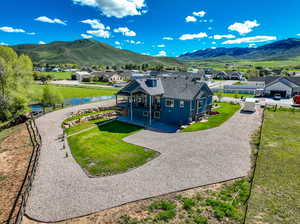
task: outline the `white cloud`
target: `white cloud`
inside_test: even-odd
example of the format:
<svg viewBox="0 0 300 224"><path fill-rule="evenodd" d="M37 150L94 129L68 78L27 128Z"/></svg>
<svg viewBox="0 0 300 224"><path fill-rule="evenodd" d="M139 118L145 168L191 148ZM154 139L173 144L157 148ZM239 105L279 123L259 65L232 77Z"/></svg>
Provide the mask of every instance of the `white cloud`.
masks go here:
<svg viewBox="0 0 300 224"><path fill-rule="evenodd" d="M4 46L8 46L8 44L3 42L0 42L0 45Z"/></svg>
<svg viewBox="0 0 300 224"><path fill-rule="evenodd" d="M115 31L113 32L117 33L121 33L125 36L129 36L133 37L131 36L136 36L136 33L128 28L129 27L120 27L113 30Z"/></svg>
<svg viewBox="0 0 300 224"><path fill-rule="evenodd" d="M39 41L39 44L42 45L47 44L43 41Z"/></svg>
<svg viewBox="0 0 300 224"><path fill-rule="evenodd" d="M98 5L96 0L73 0L73 3L83 5L95 7L99 6Z"/></svg>
<svg viewBox="0 0 300 224"><path fill-rule="evenodd" d="M255 48L256 46L256 44L255 43L251 43L247 46L250 48Z"/></svg>
<svg viewBox="0 0 300 224"><path fill-rule="evenodd" d="M185 19L185 21L189 23L190 22L196 22L197 20L197 18L193 16L187 16Z"/></svg>
<svg viewBox="0 0 300 224"><path fill-rule="evenodd" d="M174 39L171 37L163 37L163 40L170 40L170 41Z"/></svg>
<svg viewBox="0 0 300 224"><path fill-rule="evenodd" d="M163 57L167 56L167 55L166 51L161 51L155 56Z"/></svg>
<svg viewBox="0 0 300 224"><path fill-rule="evenodd" d="M88 24L92 27L90 28L96 29L100 29L104 30L106 29L105 25L100 22L99 20L95 19L86 19L88 20L84 20L80 21L81 23Z"/></svg>
<svg viewBox="0 0 300 224"><path fill-rule="evenodd" d="M145 0L73 0L73 3L83 5L94 7L98 7L105 16L109 17L113 17L122 18L128 16L133 16L140 15L146 13L147 13L146 7Z"/></svg>
<svg viewBox="0 0 300 224"><path fill-rule="evenodd" d="M211 49L216 49L216 47L211 47Z"/></svg>
<svg viewBox="0 0 300 224"><path fill-rule="evenodd" d="M215 40L214 42L213 40L212 44L216 44Z"/></svg>
<svg viewBox="0 0 300 224"><path fill-rule="evenodd" d="M205 32L201 32L197 34L185 34L183 35L178 39L183 40L187 40L198 39L202 38L207 37L207 34Z"/></svg>
<svg viewBox="0 0 300 224"><path fill-rule="evenodd" d="M54 23L63 25L67 25L66 22L63 21L57 18L52 19L46 16L41 16L36 18L35 17L35 21L45 22L46 23L50 23L54 24Z"/></svg>
<svg viewBox="0 0 300 224"><path fill-rule="evenodd" d="M299 34L296 35L299 36L300 36L300 32Z"/></svg>
<svg viewBox="0 0 300 224"><path fill-rule="evenodd" d="M193 12L193 15L199 17L204 17L206 14L206 12L202 10L202 11L197 12Z"/></svg>
<svg viewBox="0 0 300 224"><path fill-rule="evenodd" d="M249 43L266 42L266 41L277 40L277 37L275 36L253 36L255 37L250 37L240 38L233 40L228 40L223 42L222 44L234 44Z"/></svg>
<svg viewBox="0 0 300 224"><path fill-rule="evenodd" d="M97 37L106 38L104 39L110 38L110 33L109 31L98 29L100 30L87 30L86 33L90 34L96 37Z"/></svg>
<svg viewBox="0 0 300 224"><path fill-rule="evenodd" d="M208 30L212 30L213 28L212 27L208 27Z"/></svg>
<svg viewBox="0 0 300 224"><path fill-rule="evenodd" d="M167 47L163 44L159 44L161 45L157 45L157 47L162 48Z"/></svg>
<svg viewBox="0 0 300 224"><path fill-rule="evenodd" d="M124 40L128 43L137 45L142 44L144 43L140 41L128 40Z"/></svg>
<svg viewBox="0 0 300 224"><path fill-rule="evenodd" d="M121 45L122 44L118 41L113 42L117 45Z"/></svg>
<svg viewBox="0 0 300 224"><path fill-rule="evenodd" d="M36 35L36 33L34 32L27 32L28 35Z"/></svg>
<svg viewBox="0 0 300 224"><path fill-rule="evenodd" d="M92 35L96 37L107 38L105 39L110 38L111 34L108 30L110 30L110 27L108 26L106 26L100 21L96 19L86 19L88 20L83 20L79 22L86 24L89 24L93 30L88 30L85 32L90 35L88 35L84 34L85 36L85 37L81 35L82 37L87 38L91 38L91 34Z"/></svg>
<svg viewBox="0 0 300 224"><path fill-rule="evenodd" d="M231 39L237 37L235 35L229 34L227 35L215 35L212 37L216 40L219 40L224 38Z"/></svg>
<svg viewBox="0 0 300 224"><path fill-rule="evenodd" d="M4 26L5 27L0 27L0 30L4 32L15 33L25 33L25 30L21 29L17 29L12 27Z"/></svg>
<svg viewBox="0 0 300 224"><path fill-rule="evenodd" d="M237 22L229 26L228 29L231 31L235 31L242 35L242 34L246 34L251 32L254 30L252 29L261 25L259 24L258 24L256 20L252 21L251 21L248 20L243 23L239 23Z"/></svg>
<svg viewBox="0 0 300 224"><path fill-rule="evenodd" d="M85 39L89 39L93 37L90 35L85 34L81 34L80 36Z"/></svg>

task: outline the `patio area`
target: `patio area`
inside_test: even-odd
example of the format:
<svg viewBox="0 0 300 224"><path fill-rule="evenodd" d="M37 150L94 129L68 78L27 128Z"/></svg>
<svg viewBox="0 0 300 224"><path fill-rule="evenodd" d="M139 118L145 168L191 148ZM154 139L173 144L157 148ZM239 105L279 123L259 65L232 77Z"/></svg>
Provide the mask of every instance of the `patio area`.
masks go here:
<svg viewBox="0 0 300 224"><path fill-rule="evenodd" d="M138 119L131 120L129 117L125 116L121 116L116 119L119 121L121 121L126 123L133 124L138 126L145 127L145 129L158 132L169 133L176 133L179 128L178 126L168 124L160 122L153 120L150 126L149 124L150 123L144 120L136 120Z"/></svg>

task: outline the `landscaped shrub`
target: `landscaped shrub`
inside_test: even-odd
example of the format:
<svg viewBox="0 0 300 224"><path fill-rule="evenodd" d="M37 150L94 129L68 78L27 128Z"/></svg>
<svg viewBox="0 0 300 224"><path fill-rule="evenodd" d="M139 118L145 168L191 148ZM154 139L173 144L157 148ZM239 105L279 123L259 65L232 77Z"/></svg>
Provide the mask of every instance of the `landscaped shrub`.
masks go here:
<svg viewBox="0 0 300 224"><path fill-rule="evenodd" d="M169 200L164 200L157 202L153 202L149 207L149 209L150 211L154 211L155 209L159 210L157 209L166 210L171 210L176 208L176 204L173 202Z"/></svg>
<svg viewBox="0 0 300 224"><path fill-rule="evenodd" d="M194 216L193 219L194 223L199 224L207 224L208 222L207 218L200 215L198 216Z"/></svg>
<svg viewBox="0 0 300 224"><path fill-rule="evenodd" d="M133 219L130 217L126 215L121 217L119 222L117 223L122 224L137 224L140 222L138 220L134 219Z"/></svg>
<svg viewBox="0 0 300 224"><path fill-rule="evenodd" d="M184 198L182 199L183 207L185 210L191 210L193 206L194 207L196 204L196 203L193 199L189 198Z"/></svg>
<svg viewBox="0 0 300 224"><path fill-rule="evenodd" d="M206 205L210 206L212 207L214 212L214 216L220 220L225 216L228 217L232 218L236 216L236 210L232 204L216 200L208 199L206 201Z"/></svg>
<svg viewBox="0 0 300 224"><path fill-rule="evenodd" d="M169 210L165 210L161 211L155 215L154 220L155 221L168 221L172 219L176 216L176 209L173 209Z"/></svg>

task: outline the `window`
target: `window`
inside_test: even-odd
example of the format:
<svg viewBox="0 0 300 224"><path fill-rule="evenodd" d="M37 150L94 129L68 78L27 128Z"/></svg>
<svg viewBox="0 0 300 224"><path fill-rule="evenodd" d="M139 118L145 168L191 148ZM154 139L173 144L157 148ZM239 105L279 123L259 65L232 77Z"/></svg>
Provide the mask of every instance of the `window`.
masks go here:
<svg viewBox="0 0 300 224"><path fill-rule="evenodd" d="M155 118L159 119L160 117L160 112L159 111L155 111L154 114L154 118Z"/></svg>
<svg viewBox="0 0 300 224"><path fill-rule="evenodd" d="M165 102L165 106L168 107L174 107L174 100L168 99L166 99Z"/></svg>
<svg viewBox="0 0 300 224"><path fill-rule="evenodd" d="M201 108L202 106L202 101L198 101L198 108Z"/></svg>
<svg viewBox="0 0 300 224"><path fill-rule="evenodd" d="M148 116L148 112L144 111L143 114L144 117L147 117Z"/></svg>
<svg viewBox="0 0 300 224"><path fill-rule="evenodd" d="M184 101L181 100L180 103L180 108L184 108Z"/></svg>

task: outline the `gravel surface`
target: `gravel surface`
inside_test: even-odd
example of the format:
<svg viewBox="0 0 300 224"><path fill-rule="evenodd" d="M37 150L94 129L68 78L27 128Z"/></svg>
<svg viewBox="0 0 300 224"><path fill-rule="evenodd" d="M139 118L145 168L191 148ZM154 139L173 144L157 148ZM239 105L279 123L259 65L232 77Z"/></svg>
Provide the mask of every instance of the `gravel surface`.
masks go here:
<svg viewBox="0 0 300 224"><path fill-rule="evenodd" d="M37 123L43 139L43 144L39 167L27 205L26 214L33 219L46 222L54 222L88 214L105 209L117 206L125 203L159 195L245 176L250 171L250 147L249 142L251 133L259 127L261 120L261 110L254 114L243 114L238 112L228 121L220 127L200 132L182 133L159 133L146 130L137 133L124 139L125 141L159 151L162 155L142 166L125 173L107 177L89 178L75 161L67 147L69 157L65 158L66 152L63 148L63 143L57 139L62 133L61 124L70 112L83 108L92 107L100 103L79 106L50 113L38 119ZM115 101L107 101L100 104L112 105Z"/></svg>

